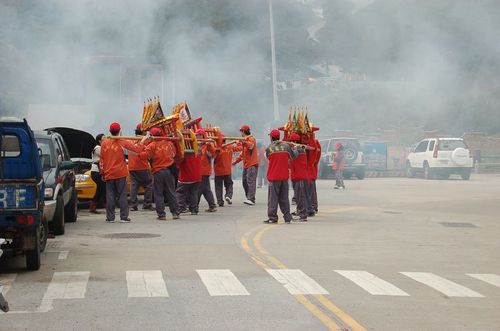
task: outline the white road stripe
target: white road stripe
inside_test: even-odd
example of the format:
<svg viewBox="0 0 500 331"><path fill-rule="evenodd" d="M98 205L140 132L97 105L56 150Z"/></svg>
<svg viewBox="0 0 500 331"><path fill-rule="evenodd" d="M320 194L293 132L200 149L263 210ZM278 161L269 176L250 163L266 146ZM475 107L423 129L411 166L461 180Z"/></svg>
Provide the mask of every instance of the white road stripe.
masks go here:
<svg viewBox="0 0 500 331"><path fill-rule="evenodd" d="M6 294L10 289L17 276L17 274L0 274L0 282L3 286L3 294Z"/></svg>
<svg viewBox="0 0 500 331"><path fill-rule="evenodd" d="M126 271L126 276L128 292L128 297L169 297L168 293L162 273L160 270L145 270L143 271Z"/></svg>
<svg viewBox="0 0 500 331"><path fill-rule="evenodd" d="M328 292L315 281L300 270L296 269L266 269L267 272L278 281L283 284L286 289L293 295L302 294L306 295L311 294L328 294Z"/></svg>
<svg viewBox="0 0 500 331"><path fill-rule="evenodd" d="M492 285L499 287L500 287L500 276L495 274L466 274L469 276L485 282Z"/></svg>
<svg viewBox="0 0 500 331"><path fill-rule="evenodd" d="M409 296L409 294L388 282L368 272L364 271L338 270L333 270L353 282L368 292L373 295L401 296Z"/></svg>
<svg viewBox="0 0 500 331"><path fill-rule="evenodd" d="M250 295L250 294L243 285L231 271L226 269L221 270L196 270L199 276L206 287L208 291L211 296L233 296Z"/></svg>
<svg viewBox="0 0 500 331"><path fill-rule="evenodd" d="M419 272L400 272L404 275L415 280L432 288L444 294L449 297L484 297L484 296L468 288L439 276L431 273Z"/></svg>
<svg viewBox="0 0 500 331"><path fill-rule="evenodd" d="M90 274L87 270L83 272L55 272L52 279L42 300L40 307L38 308L38 312L47 312L53 309L53 299L83 299L85 296L87 286Z"/></svg>
<svg viewBox="0 0 500 331"><path fill-rule="evenodd" d="M63 260L67 259L69 252L70 251L60 251L58 257L59 260Z"/></svg>

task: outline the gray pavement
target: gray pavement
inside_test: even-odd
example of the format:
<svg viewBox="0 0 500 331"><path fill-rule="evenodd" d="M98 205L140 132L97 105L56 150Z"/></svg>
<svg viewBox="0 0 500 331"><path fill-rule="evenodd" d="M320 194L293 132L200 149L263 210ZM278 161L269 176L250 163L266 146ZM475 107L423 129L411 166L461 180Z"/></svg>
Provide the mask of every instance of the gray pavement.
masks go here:
<svg viewBox="0 0 500 331"><path fill-rule="evenodd" d="M104 224L104 215L92 216L82 209L77 223L67 224L66 235L50 239L39 272L26 272L23 258L12 258L0 260L0 281L7 285L7 296L13 313L0 314L0 330L212 330L453 330L500 330L500 251L500 175L476 175L470 180L427 181L422 179L373 179L346 181L347 189L342 191L333 190L333 181L319 181L320 214L306 223L266 225L266 189L258 189L257 206L245 206L241 183L236 181L234 205L221 208L214 214L187 215L178 220L157 221L155 213L150 211L131 212L132 224ZM108 238L114 234L136 235L159 235L151 238ZM129 275L137 272L145 274L138 280Z"/></svg>

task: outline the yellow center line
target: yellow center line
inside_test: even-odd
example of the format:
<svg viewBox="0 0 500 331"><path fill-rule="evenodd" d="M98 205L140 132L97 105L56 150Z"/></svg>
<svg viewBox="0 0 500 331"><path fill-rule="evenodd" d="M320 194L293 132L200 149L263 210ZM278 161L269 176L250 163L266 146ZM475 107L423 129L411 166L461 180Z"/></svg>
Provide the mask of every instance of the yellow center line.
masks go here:
<svg viewBox="0 0 500 331"><path fill-rule="evenodd" d="M303 295L293 295L293 297L315 316L319 320L330 330L335 331L340 331L342 330L333 320L310 301ZM240 241L241 246L259 266L263 269L272 269L258 257L254 255L248 243L248 236L253 230L243 236ZM260 236L270 228L267 227L259 231ZM262 250L265 251L259 241L258 244ZM287 267L283 265L284 269ZM253 241L255 242L255 238Z"/></svg>
<svg viewBox="0 0 500 331"><path fill-rule="evenodd" d="M328 310L354 331L368 331L356 321L348 314L323 295L314 295L315 298ZM305 307L325 325L325 326L331 330L341 330L337 324L327 315L322 312L318 307L302 295L294 295L295 299ZM262 246L261 242L263 234L276 226L266 226L257 231L252 241L257 251L265 257L271 264L280 269L288 269L288 267L278 259L272 255ZM250 256L255 257L248 243L248 234L242 238L242 247ZM263 264L267 269L267 264L259 259L262 264L258 263L262 268ZM346 209L348 210L353 210L350 208L365 209L361 207L351 207ZM338 208L337 212L345 211L346 208L342 209Z"/></svg>

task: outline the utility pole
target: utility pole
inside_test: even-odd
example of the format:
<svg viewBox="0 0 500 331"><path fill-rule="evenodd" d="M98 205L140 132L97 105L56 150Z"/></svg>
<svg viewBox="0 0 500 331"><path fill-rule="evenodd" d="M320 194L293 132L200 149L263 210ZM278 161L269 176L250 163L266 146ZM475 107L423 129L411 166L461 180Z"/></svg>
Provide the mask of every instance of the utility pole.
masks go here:
<svg viewBox="0 0 500 331"><path fill-rule="evenodd" d="M274 121L278 121L280 119L279 112L279 105L277 91L276 63L275 45L274 30L273 11L272 4L272 0L269 0L269 7L270 29L271 45L272 67L272 71L273 103L274 117Z"/></svg>

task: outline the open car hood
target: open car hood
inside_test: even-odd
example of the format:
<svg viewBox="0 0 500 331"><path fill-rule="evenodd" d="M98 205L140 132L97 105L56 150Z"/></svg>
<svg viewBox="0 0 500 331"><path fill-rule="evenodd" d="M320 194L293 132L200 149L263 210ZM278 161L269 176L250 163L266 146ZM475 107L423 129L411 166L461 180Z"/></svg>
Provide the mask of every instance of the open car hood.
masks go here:
<svg viewBox="0 0 500 331"><path fill-rule="evenodd" d="M86 158L91 159L92 150L96 146L96 142L94 138L90 133L83 131L75 129L62 127L57 127L53 128L44 129L47 131L51 131L59 133L63 138L66 144L70 154L70 158Z"/></svg>

